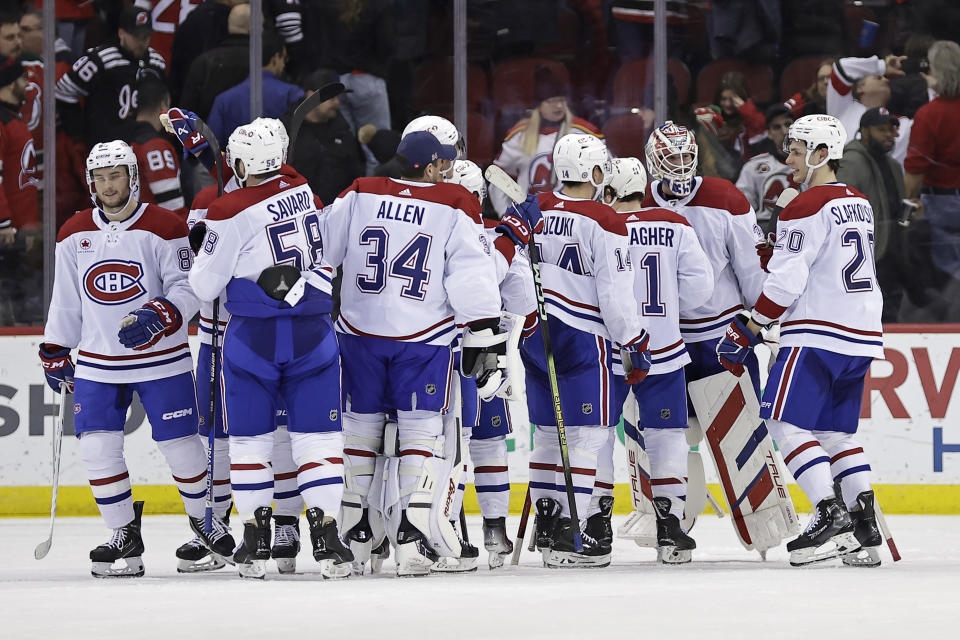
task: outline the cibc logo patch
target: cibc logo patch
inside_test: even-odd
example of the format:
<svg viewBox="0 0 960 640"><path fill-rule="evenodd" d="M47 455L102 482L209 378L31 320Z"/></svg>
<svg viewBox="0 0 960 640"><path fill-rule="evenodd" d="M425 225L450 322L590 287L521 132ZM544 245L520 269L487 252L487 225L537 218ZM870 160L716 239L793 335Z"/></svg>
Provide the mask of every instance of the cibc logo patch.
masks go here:
<svg viewBox="0 0 960 640"><path fill-rule="evenodd" d="M87 296L95 302L106 305L115 305L128 303L145 294L146 290L141 281L145 272L140 263L131 261L105 260L92 265L85 274L83 280L84 289Z"/></svg>

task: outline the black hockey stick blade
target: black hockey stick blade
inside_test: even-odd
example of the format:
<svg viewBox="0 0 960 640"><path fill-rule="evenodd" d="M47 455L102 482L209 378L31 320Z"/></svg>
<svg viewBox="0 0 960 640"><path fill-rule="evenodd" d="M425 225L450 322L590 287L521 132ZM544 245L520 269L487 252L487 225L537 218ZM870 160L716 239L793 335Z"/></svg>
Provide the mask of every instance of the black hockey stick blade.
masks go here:
<svg viewBox="0 0 960 640"><path fill-rule="evenodd" d="M219 142L206 123L202 120L197 118L197 128L206 139L213 155L215 159L215 167L218 190L218 196L222 196L224 183L223 176L223 171L221 154L221 150Z"/></svg>
<svg viewBox="0 0 960 640"><path fill-rule="evenodd" d="M344 93L346 89L345 85L339 82L332 82L321 87L303 101L295 110L292 116L290 129L288 133L289 137L289 147L287 157L292 160L293 156L299 130L304 119L307 114L320 104Z"/></svg>

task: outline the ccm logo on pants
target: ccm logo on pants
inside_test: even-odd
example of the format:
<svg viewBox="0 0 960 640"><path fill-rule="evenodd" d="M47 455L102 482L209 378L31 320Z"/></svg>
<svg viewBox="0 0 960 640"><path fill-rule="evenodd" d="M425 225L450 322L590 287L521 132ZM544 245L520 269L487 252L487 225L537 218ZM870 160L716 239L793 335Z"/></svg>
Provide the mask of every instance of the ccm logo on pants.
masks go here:
<svg viewBox="0 0 960 640"><path fill-rule="evenodd" d="M164 413L162 416L162 420L170 420L192 415L194 409L190 408Z"/></svg>

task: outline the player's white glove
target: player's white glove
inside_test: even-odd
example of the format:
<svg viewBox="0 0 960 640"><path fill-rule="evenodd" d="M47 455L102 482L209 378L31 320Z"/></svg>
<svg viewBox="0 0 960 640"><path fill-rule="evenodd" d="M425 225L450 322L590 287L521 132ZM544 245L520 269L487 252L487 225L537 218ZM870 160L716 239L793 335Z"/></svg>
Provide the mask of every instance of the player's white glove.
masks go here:
<svg viewBox="0 0 960 640"><path fill-rule="evenodd" d="M484 399L491 398L507 384L506 369L506 342L508 334L499 332L499 318L476 321L470 324L463 337L461 359L461 370L464 376L476 378L479 396Z"/></svg>

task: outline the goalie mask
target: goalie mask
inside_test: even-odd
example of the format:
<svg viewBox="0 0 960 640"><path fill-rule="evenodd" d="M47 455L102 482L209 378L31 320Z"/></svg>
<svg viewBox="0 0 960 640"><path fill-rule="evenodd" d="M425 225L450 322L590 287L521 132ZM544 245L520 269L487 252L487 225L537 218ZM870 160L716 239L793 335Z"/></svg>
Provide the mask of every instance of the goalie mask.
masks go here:
<svg viewBox="0 0 960 640"><path fill-rule="evenodd" d="M692 191L698 163L698 147L693 134L685 127L667 121L652 132L645 147L648 169L653 177L660 180L674 194L681 197L689 195Z"/></svg>
<svg viewBox="0 0 960 640"><path fill-rule="evenodd" d="M238 182L244 186L250 175L256 176L279 170L285 158L286 150L284 139L275 125L265 123L260 120L239 127L230 135L227 148L227 162L234 172Z"/></svg>
<svg viewBox="0 0 960 640"><path fill-rule="evenodd" d="M487 190L485 181L480 167L471 161L467 160L456 160L453 164L451 176L445 180L452 183L459 184L475 195L479 200L482 205L486 197Z"/></svg>
<svg viewBox="0 0 960 640"><path fill-rule="evenodd" d="M553 156L554 170L560 182L589 183L595 188L594 201L602 196L602 190L611 175L611 165L607 149L603 141L589 134L569 134L562 137L554 147ZM594 180L594 168L600 168L602 175L599 181Z"/></svg>
<svg viewBox="0 0 960 640"><path fill-rule="evenodd" d="M815 170L827 164L830 159L842 159L844 146L847 140L847 136L842 124L836 117L824 114L816 114L802 117L796 120L789 128L788 133L783 142L783 151L789 156L791 142L800 142L806 147L805 164L808 170L802 186L807 187ZM827 156L817 164L811 164L812 154L822 145L827 147Z"/></svg>
<svg viewBox="0 0 960 640"><path fill-rule="evenodd" d="M95 145L86 159L86 179L94 206L100 206L94 182L93 170L97 169L112 168L120 166L126 167L128 172L130 193L127 201L121 209L126 207L131 200L139 200L140 193L138 165L134 151L127 143L120 140L115 140L108 142L102 142Z"/></svg>

